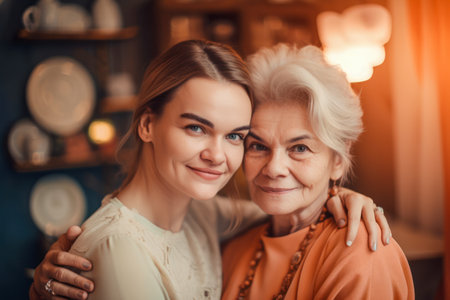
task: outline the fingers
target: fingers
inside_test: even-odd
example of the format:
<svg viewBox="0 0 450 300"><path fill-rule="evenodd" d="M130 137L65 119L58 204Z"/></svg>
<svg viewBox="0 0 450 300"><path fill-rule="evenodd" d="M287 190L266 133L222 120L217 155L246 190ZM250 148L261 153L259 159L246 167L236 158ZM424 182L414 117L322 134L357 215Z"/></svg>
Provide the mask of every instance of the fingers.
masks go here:
<svg viewBox="0 0 450 300"><path fill-rule="evenodd" d="M91 292L94 288L94 283L69 269L65 267L70 267L82 271L90 270L91 266L90 262L83 258L67 252L56 250L50 250L46 255L44 259L36 269L34 279L34 286L38 294L46 299L58 299L58 297L67 297L75 299L87 299L87 292ZM51 287L56 296L50 297L52 296L49 292L45 290L45 284L52 278Z"/></svg>
<svg viewBox="0 0 450 300"><path fill-rule="evenodd" d="M48 277L52 278L59 283L59 285L63 284L67 286L67 284L68 284L76 288L82 289L87 291L90 292L93 290L93 282L86 278L76 273L71 271L71 270L60 267L56 267L49 273L53 273Z"/></svg>
<svg viewBox="0 0 450 300"><path fill-rule="evenodd" d="M378 234L378 230L377 225L375 220L374 207L373 201L372 200L372 205L365 205L363 208L363 218L365 225L367 231L369 235L369 247L372 251L376 251L377 247Z"/></svg>
<svg viewBox="0 0 450 300"><path fill-rule="evenodd" d="M65 267L70 267L83 271L87 271L91 269L91 265L89 261L79 256L66 252L58 252L54 251L49 253L49 259L52 264L49 268L46 275L50 278L54 278L56 280L61 283L69 284L75 287L83 289L89 292L93 290L93 282L66 268ZM61 266L66 266L64 267L59 267Z"/></svg>
<svg viewBox="0 0 450 300"><path fill-rule="evenodd" d="M70 226L66 233L68 240L72 242L73 243L76 239L82 232L81 228L78 226Z"/></svg>
<svg viewBox="0 0 450 300"><path fill-rule="evenodd" d="M94 286L93 282L70 270L59 266L54 262L59 262L68 260L63 256L73 256L70 253L53 251L48 254L49 258L44 259L53 262L51 263L42 263L42 273L46 275L40 277L46 279L40 281L40 285L44 287L49 278L54 279L51 283L51 288L55 295L55 296L50 299L63 299L67 298L78 299L86 299L89 292L93 291ZM39 293L42 295L49 294L46 290L45 293ZM58 298L60 297L66 297L64 298Z"/></svg>
<svg viewBox="0 0 450 300"><path fill-rule="evenodd" d="M381 229L382 240L384 245L388 245L392 236L392 234L389 225L382 209L375 209L375 217L376 221Z"/></svg>
<svg viewBox="0 0 450 300"><path fill-rule="evenodd" d="M339 196L336 195L327 200L326 206L328 210L333 216L336 223L339 228L341 228L345 226L347 222L347 215L341 200L340 200Z"/></svg>
<svg viewBox="0 0 450 300"><path fill-rule="evenodd" d="M49 286L51 290L48 291L44 289L44 292L39 296L35 287L35 281L30 289L30 300L39 300L46 299L57 300L70 298L71 299L87 299L88 295L87 292L73 288L67 286L59 283L52 279Z"/></svg>
<svg viewBox="0 0 450 300"><path fill-rule="evenodd" d="M90 261L82 257L68 252L52 250L47 253L46 258L44 261L48 259L51 264L61 266L74 268L80 271L89 271L92 267Z"/></svg>
<svg viewBox="0 0 450 300"><path fill-rule="evenodd" d="M348 195L344 198L344 204L347 209L348 213L348 225L346 242L347 246L351 246L356 238L360 223L363 205L359 197L363 196L359 194L352 194Z"/></svg>
<svg viewBox="0 0 450 300"><path fill-rule="evenodd" d="M69 251L73 243L76 239L81 233L81 228L78 226L71 226L67 231L67 232L61 235L58 239L58 241L53 244L51 248L52 249L56 250Z"/></svg>
<svg viewBox="0 0 450 300"><path fill-rule="evenodd" d="M56 281L52 281L52 285L51 287L55 295L57 295L58 296L51 298L54 299L64 299L68 298L73 299L78 299L82 300L87 299L88 295L86 291L70 286L61 283L55 280Z"/></svg>
<svg viewBox="0 0 450 300"><path fill-rule="evenodd" d="M371 198L344 188L340 188L338 194L348 212L347 246L350 246L356 238L361 218L364 222L369 237L368 240L369 247L372 251L376 251L379 232L377 222L382 231L382 236L383 244L387 245L391 236L391 232L386 219L382 212L382 209L375 211L376 206Z"/></svg>

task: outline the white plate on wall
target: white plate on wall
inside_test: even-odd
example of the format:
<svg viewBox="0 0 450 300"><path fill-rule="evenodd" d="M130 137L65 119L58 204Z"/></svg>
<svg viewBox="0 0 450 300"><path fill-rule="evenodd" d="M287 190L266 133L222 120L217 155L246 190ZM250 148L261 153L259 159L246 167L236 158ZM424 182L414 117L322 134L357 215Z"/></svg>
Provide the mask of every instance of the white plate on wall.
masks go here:
<svg viewBox="0 0 450 300"><path fill-rule="evenodd" d="M8 136L8 149L12 157L16 163L34 162L42 164L47 162L50 156L51 144L50 137L39 128L35 123L28 119L21 119L14 124ZM40 157L33 157L36 153Z"/></svg>
<svg viewBox="0 0 450 300"><path fill-rule="evenodd" d="M71 225L78 225L84 220L86 209L86 201L84 193L81 187L75 180L68 176L64 175L49 175L40 179L34 186L32 190L30 202L30 208L32 219L41 231L47 235L52 236L58 236L65 232Z"/></svg>
<svg viewBox="0 0 450 300"><path fill-rule="evenodd" d="M95 89L93 80L89 73L84 66L75 60L67 57L53 57L42 62L34 68L29 78L27 85L27 104L30 111L35 120L43 127L49 131L58 135L66 136L74 134L81 130L84 125L88 122L93 113L95 105Z"/></svg>

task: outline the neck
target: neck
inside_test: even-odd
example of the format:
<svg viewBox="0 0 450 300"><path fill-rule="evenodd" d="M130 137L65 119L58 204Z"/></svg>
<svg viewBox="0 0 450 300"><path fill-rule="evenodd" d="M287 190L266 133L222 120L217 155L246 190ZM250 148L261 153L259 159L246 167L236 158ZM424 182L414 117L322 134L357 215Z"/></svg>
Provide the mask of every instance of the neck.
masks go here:
<svg viewBox="0 0 450 300"><path fill-rule="evenodd" d="M163 181L157 173L152 155L149 155L152 150L144 148L141 155L139 166L133 178L130 182L117 196L123 204L129 208L135 209L143 216L160 228L174 232L177 232L181 230L185 217L188 211L191 200L188 196L175 191ZM148 148L150 145L144 145Z"/></svg>
<svg viewBox="0 0 450 300"><path fill-rule="evenodd" d="M272 234L275 236L283 236L297 231L317 222L319 217L321 213L326 200L324 201L315 201L315 205L302 209L297 210L290 214L284 215L272 215Z"/></svg>

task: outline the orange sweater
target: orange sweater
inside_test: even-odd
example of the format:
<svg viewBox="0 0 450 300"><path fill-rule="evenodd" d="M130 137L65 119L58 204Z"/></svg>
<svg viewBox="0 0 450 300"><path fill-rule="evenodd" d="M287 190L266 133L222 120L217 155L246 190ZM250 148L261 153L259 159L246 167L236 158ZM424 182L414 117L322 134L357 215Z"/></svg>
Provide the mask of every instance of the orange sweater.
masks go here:
<svg viewBox="0 0 450 300"><path fill-rule="evenodd" d="M392 238L388 246L383 246L381 240L378 241L378 248L376 252L370 251L367 244L368 235L363 224L360 224L358 235L351 248L345 245L346 229L337 229L333 220L329 219L319 225L301 263L286 295L286 300L322 299L414 299L414 290L412 278L408 263L398 244ZM260 239L264 242L265 253L258 266L250 291L249 298L257 300L269 299L280 290L282 281L288 270L290 259L298 248L308 231L308 227L289 235L280 237L269 237L264 235L268 223L252 229L233 240L225 246L222 257L224 277L223 294L222 299L236 299L239 291L239 286L243 281L249 269L249 262L252 260Z"/></svg>

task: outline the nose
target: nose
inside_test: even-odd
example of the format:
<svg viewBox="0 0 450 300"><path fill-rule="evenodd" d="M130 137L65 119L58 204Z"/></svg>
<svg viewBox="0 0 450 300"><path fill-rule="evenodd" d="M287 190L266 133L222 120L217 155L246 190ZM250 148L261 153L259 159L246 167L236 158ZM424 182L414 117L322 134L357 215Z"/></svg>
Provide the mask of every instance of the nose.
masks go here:
<svg viewBox="0 0 450 300"><path fill-rule="evenodd" d="M274 152L273 150L262 170L262 174L270 178L275 179L279 177L284 177L288 175L289 173L288 162L286 156L288 155L281 150L275 150Z"/></svg>
<svg viewBox="0 0 450 300"><path fill-rule="evenodd" d="M212 139L206 146L204 150L201 152L200 156L202 160L205 160L214 165L219 165L223 163L225 161L226 157L224 147L221 140L219 139Z"/></svg>

